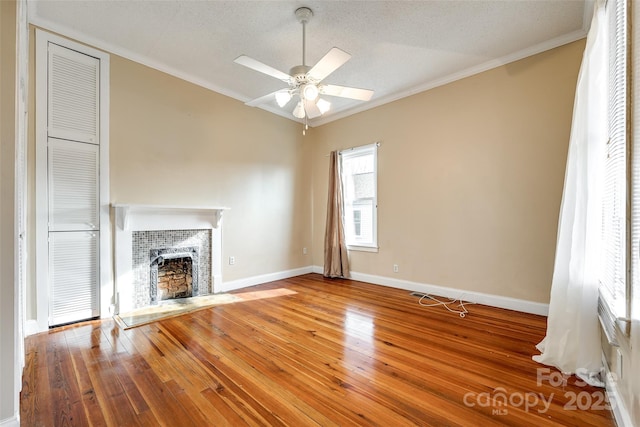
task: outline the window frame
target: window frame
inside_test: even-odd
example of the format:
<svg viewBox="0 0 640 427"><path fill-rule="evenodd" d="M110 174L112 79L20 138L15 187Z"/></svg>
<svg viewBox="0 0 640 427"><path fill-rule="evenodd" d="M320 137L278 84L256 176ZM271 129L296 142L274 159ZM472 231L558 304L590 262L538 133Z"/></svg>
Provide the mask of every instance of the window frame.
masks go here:
<svg viewBox="0 0 640 427"><path fill-rule="evenodd" d="M377 189L378 179L378 152L379 142L367 145L355 147L339 151L340 161L340 172L341 184L343 188L343 205L344 207L343 220L346 225L347 203L345 187L345 177L343 165L343 160L360 156L369 155L373 155L373 181L374 193L373 197L365 198L372 201L373 208L372 215L372 238L370 244L355 244L349 241L349 237L346 232L346 227L345 225L345 238L347 241L347 249L350 251L373 252L378 252L379 248L378 243L378 216L377 212L378 206L378 193ZM364 198L353 200L365 200Z"/></svg>
<svg viewBox="0 0 640 427"><path fill-rule="evenodd" d="M627 285L629 281L628 273L628 234L629 230L627 222L631 217L627 203L630 186L628 173L629 167L629 134L626 128L628 113L628 74L627 70L628 58L626 50L627 23L625 10L626 4L625 0L614 0L605 5L609 39L609 66L608 89L609 93L608 120L609 136L605 151L605 165L602 232L603 246L605 251L600 282L600 292L616 317L625 317L627 311L623 300L628 296Z"/></svg>
<svg viewBox="0 0 640 427"><path fill-rule="evenodd" d="M599 305L598 310L607 338L611 342L623 337L628 338L630 334L631 303L638 276L638 264L635 258L638 251L637 245L633 245L633 239L637 239L640 209L636 200L640 186L640 177L635 169L638 165L633 130L628 123L634 121L631 98L632 84L631 64L634 59L631 53L629 2L625 0L613 0L606 5L607 21L609 28L609 58L610 74L608 79L609 85L609 138L604 154L607 163L609 156L623 155L622 166L623 170L615 181L610 181L611 177L606 165L604 186L605 192L609 186L618 185L624 186L619 195L619 203L621 235L615 253L608 253L608 239L612 236L604 233L607 223L610 231L616 227L609 222L607 214L613 212L615 201L607 205L607 193L603 199L603 247L605 251L603 258L602 274L599 285ZM617 262L611 258L619 259L620 265L616 270L621 270L612 277L608 276L607 265ZM615 144L622 144L621 151L613 152L611 147L615 140ZM621 55L625 56L622 63L618 64ZM605 280L614 283L605 286ZM623 79L615 79L622 74ZM619 299L615 295L622 295Z"/></svg>

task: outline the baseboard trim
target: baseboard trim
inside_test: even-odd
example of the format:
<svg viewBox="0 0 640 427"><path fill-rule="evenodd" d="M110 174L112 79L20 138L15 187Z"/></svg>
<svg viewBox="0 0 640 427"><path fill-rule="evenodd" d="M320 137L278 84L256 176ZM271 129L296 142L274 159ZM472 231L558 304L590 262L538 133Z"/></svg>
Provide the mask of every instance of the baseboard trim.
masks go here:
<svg viewBox="0 0 640 427"><path fill-rule="evenodd" d="M20 427L20 423L19 423L17 415L14 415L13 417L0 421L0 427Z"/></svg>
<svg viewBox="0 0 640 427"><path fill-rule="evenodd" d="M351 279L355 280L404 290L413 291L451 298L462 299L475 303L522 312L546 316L548 315L548 304L541 303L467 290L450 288L441 286L391 278L387 277L355 272L351 272ZM319 266L313 266L313 272L323 274L323 267Z"/></svg>
<svg viewBox="0 0 640 427"><path fill-rule="evenodd" d="M35 319L31 319L26 321L24 327L24 332L25 336L28 336L33 335L37 333L42 332L39 327L37 322Z"/></svg>
<svg viewBox="0 0 640 427"><path fill-rule="evenodd" d="M626 406L624 400L621 396L617 381L612 381L613 376L611 374L608 363L603 353L602 357L602 361L605 368L605 387L607 396L610 403L615 422L617 427L633 427L634 425L631 419L631 415Z"/></svg>
<svg viewBox="0 0 640 427"><path fill-rule="evenodd" d="M226 292L239 289L279 280L285 279L310 273L312 272L312 267L310 266L300 268L254 276L222 283L216 292Z"/></svg>
<svg viewBox="0 0 640 427"><path fill-rule="evenodd" d="M472 291L410 281L356 272L351 272L351 279L383 286L410 291L415 291L450 298L463 298L465 301L528 313L546 316L548 315L548 304L540 303L519 299ZM254 276L222 283L220 287L216 292L226 292L310 273L323 274L323 266L308 266L300 268Z"/></svg>

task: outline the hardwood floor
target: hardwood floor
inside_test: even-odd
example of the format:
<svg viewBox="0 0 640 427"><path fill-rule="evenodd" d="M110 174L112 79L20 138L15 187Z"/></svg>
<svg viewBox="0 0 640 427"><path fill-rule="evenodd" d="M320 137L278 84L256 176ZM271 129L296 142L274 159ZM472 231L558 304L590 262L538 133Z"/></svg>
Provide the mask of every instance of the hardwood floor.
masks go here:
<svg viewBox="0 0 640 427"><path fill-rule="evenodd" d="M26 338L27 355L21 399L21 425L200 426L280 425L295 426L369 425L390 426L417 425L459 426L511 425L524 426L614 426L611 415L602 399L603 390L586 386L532 361L536 343L544 337L545 317L469 304L469 314L463 318L440 307L423 308L409 292L345 280L331 280L312 274L236 291L256 293L253 300L214 307L124 331L111 320L86 322ZM290 295L271 296L269 290L288 289Z"/></svg>

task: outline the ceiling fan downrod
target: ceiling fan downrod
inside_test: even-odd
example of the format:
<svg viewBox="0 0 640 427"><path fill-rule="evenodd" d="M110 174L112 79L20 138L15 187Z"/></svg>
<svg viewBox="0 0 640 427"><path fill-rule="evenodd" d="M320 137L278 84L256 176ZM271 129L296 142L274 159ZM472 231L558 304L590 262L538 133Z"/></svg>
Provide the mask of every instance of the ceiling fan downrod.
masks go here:
<svg viewBox="0 0 640 427"><path fill-rule="evenodd" d="M301 7L295 10L295 15L297 19L302 25L303 29L302 34L302 65L306 67L306 25L310 20L313 15L313 13L311 9L307 7Z"/></svg>

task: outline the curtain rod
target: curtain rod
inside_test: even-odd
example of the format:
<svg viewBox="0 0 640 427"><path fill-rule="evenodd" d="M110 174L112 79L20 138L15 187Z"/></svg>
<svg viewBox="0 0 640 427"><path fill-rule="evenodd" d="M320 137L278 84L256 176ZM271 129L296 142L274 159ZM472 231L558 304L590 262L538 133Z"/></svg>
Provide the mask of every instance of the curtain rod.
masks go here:
<svg viewBox="0 0 640 427"><path fill-rule="evenodd" d="M376 145L374 146L379 147L381 146L381 142L379 141L377 141L371 144L368 144L360 146L348 148L347 149L337 150L339 154L343 151L360 149L372 145ZM327 154L323 157L328 157L330 156L330 152L329 154Z"/></svg>

